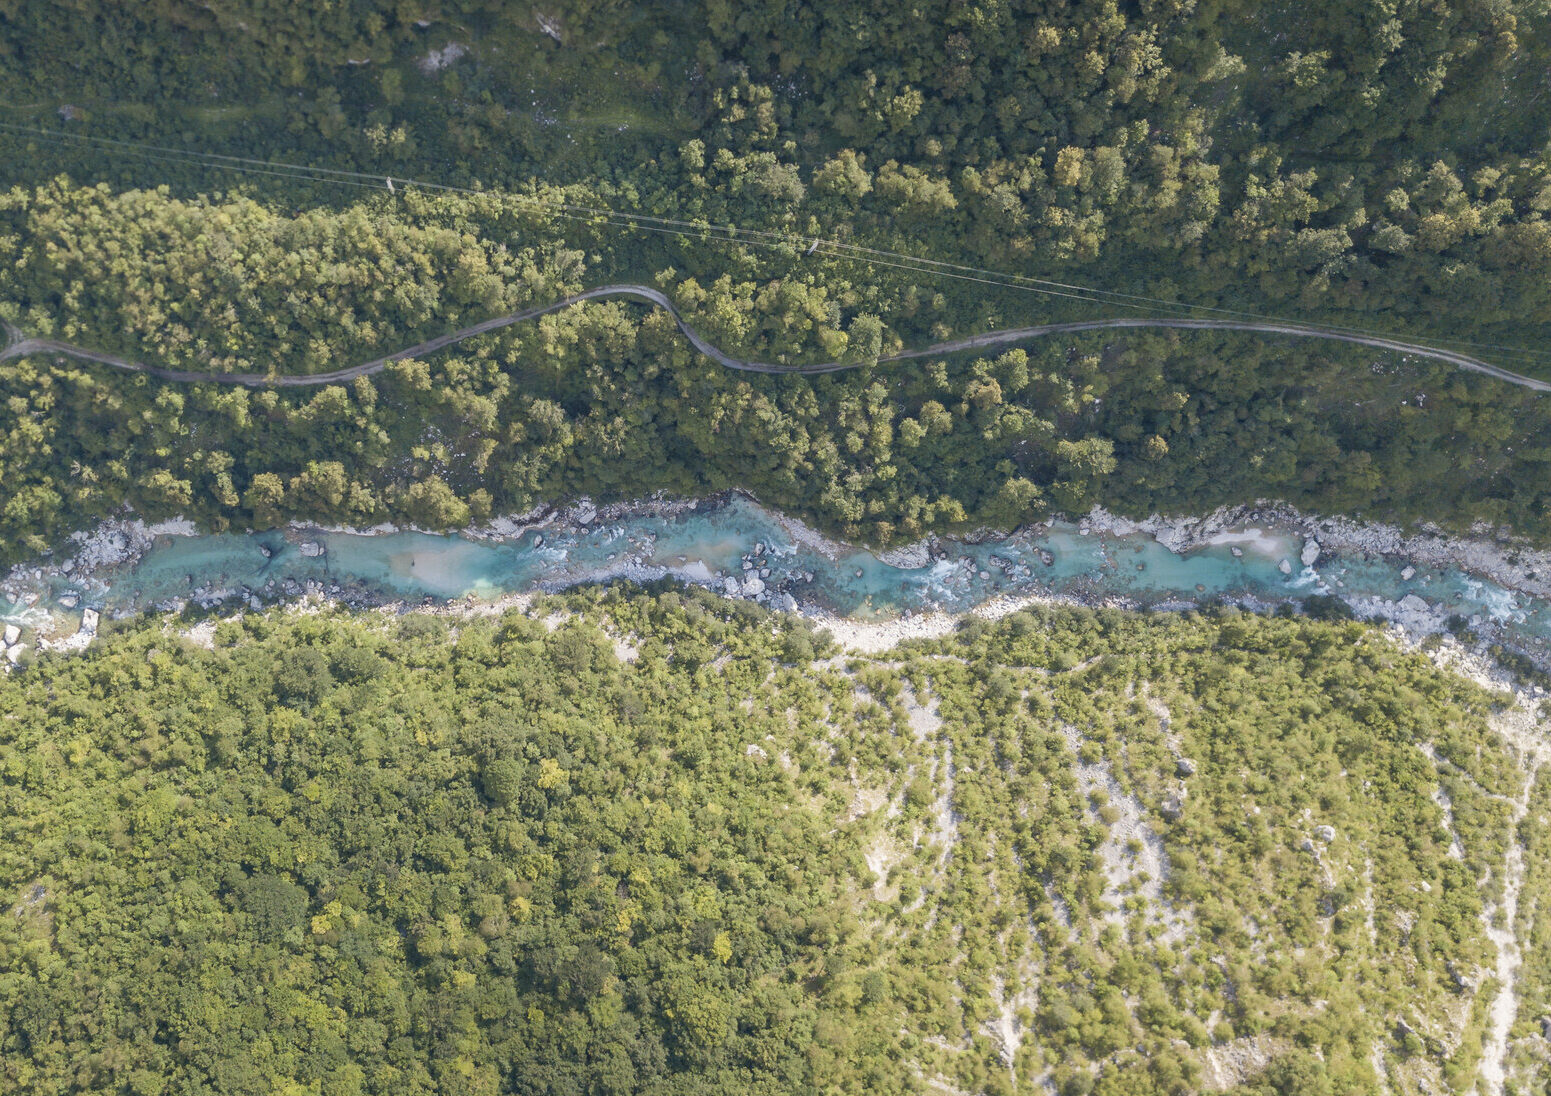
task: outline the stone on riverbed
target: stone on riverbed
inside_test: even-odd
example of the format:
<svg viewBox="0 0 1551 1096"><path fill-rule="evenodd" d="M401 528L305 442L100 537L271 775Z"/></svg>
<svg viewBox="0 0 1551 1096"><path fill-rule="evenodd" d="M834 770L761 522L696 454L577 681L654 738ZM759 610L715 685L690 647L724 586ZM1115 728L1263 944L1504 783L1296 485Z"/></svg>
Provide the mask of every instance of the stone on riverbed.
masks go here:
<svg viewBox="0 0 1551 1096"><path fill-rule="evenodd" d="M1277 568L1284 576L1291 575L1293 569L1291 564L1287 559L1283 559L1278 563Z"/></svg>
<svg viewBox="0 0 1551 1096"><path fill-rule="evenodd" d="M4 630L4 644L8 647L15 645L19 641L20 635L20 630L18 626L14 624L7 624Z"/></svg>
<svg viewBox="0 0 1551 1096"><path fill-rule="evenodd" d="M1317 561L1321 553L1321 546L1312 538L1308 538L1305 542L1300 556L1300 560L1304 567L1312 567Z"/></svg>
<svg viewBox="0 0 1551 1096"><path fill-rule="evenodd" d="M1404 581L1410 581L1416 573L1416 567L1408 565L1401 571L1401 579Z"/></svg>

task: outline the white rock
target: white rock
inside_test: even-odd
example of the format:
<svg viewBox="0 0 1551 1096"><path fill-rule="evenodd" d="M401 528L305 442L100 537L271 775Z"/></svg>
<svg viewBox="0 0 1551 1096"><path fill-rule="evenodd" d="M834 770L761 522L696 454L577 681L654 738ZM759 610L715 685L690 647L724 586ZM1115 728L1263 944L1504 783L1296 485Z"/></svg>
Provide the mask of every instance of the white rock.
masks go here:
<svg viewBox="0 0 1551 1096"><path fill-rule="evenodd" d="M6 658L9 662L13 666L19 663L22 654L25 649L25 645L17 644L7 648L4 653Z"/></svg>
<svg viewBox="0 0 1551 1096"><path fill-rule="evenodd" d="M1408 594L1398 602L1400 608L1414 612L1424 612L1428 610L1429 606L1427 602L1416 594Z"/></svg>
<svg viewBox="0 0 1551 1096"><path fill-rule="evenodd" d="M1291 564L1288 560L1284 559L1277 564L1278 570L1284 575L1290 575L1293 569Z"/></svg>
<svg viewBox="0 0 1551 1096"><path fill-rule="evenodd" d="M1408 565L1401 572L1401 577L1403 581L1409 581L1416 575L1416 567Z"/></svg>
<svg viewBox="0 0 1551 1096"><path fill-rule="evenodd" d="M89 608L83 611L80 633L90 636L96 634L99 622L99 612Z"/></svg>
<svg viewBox="0 0 1551 1096"><path fill-rule="evenodd" d="M1328 825L1322 825L1315 828L1313 832L1313 837L1317 840L1323 843L1330 843L1335 839L1336 833L1335 829Z"/></svg>
<svg viewBox="0 0 1551 1096"><path fill-rule="evenodd" d="M912 544L886 550L877 554L879 561L898 569L916 569L929 566L932 561L931 545L928 541L923 540Z"/></svg>
<svg viewBox="0 0 1551 1096"><path fill-rule="evenodd" d="M1312 537L1305 540L1300 557L1301 563L1306 567L1312 567L1321 555L1321 546Z"/></svg>
<svg viewBox="0 0 1551 1096"><path fill-rule="evenodd" d="M14 624L7 624L4 629L4 642L5 646L9 647L16 644L20 637L20 630L18 626Z"/></svg>
<svg viewBox="0 0 1551 1096"><path fill-rule="evenodd" d="M795 613L798 611L798 604L795 598L789 593L782 594L782 607L786 612Z"/></svg>
<svg viewBox="0 0 1551 1096"><path fill-rule="evenodd" d="M595 506L589 501L580 503L577 507L575 513L575 520L582 525L587 525L597 518L597 511Z"/></svg>
<svg viewBox="0 0 1551 1096"><path fill-rule="evenodd" d="M1235 558L1241 558L1244 554L1243 550L1236 546L1230 548L1231 555Z"/></svg>
<svg viewBox="0 0 1551 1096"><path fill-rule="evenodd" d="M325 548L319 543L314 541L307 541L302 543L298 546L298 550L301 555L305 557L319 557L325 554Z"/></svg>
<svg viewBox="0 0 1551 1096"><path fill-rule="evenodd" d="M764 592L765 586L764 582L756 576L751 576L742 583L742 593L746 596L756 596Z"/></svg>

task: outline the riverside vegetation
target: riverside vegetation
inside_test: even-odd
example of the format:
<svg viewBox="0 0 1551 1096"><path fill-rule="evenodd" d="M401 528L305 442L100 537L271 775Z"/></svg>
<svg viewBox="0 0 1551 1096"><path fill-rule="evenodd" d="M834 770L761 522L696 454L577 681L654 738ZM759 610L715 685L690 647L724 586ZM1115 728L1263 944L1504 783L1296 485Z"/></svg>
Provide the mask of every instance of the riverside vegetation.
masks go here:
<svg viewBox="0 0 1551 1096"><path fill-rule="evenodd" d="M14 0L0 6L0 82L17 122L66 128L84 141L4 126L1 306L17 325L190 369L316 372L589 285L630 280L659 284L720 346L767 360L872 359L882 350L1009 324L1151 311L1146 300L1106 293L1030 296L1023 274L1151 297L1495 345L1478 353L1535 374L1547 333L1551 228L1543 80L1551 47L1538 5L1299 5L1274 16L1246 4L925 4L909 15L883 1L735 11L724 4L556 3L535 12L474 0L427 5L336 5L303 18L275 3L76 5L66 21ZM1126 510L1198 510L1259 496L1396 521L1503 522L1542 542L1551 534L1551 440L1539 399L1492 382L1353 349L1216 333L1082 336L989 360L902 366L818 382L725 377L688 354L664 322L618 304L592 306L403 368L398 377L312 395L213 394L39 361L6 372L0 552L13 559L126 502L152 517L185 512L216 528L300 517L409 520L435 528L584 491L605 497L743 487L840 535L876 543L1104 504ZM364 176L311 180L95 141L123 138L361 171ZM954 281L897 258L805 252L809 236L997 269L991 283ZM580 205L745 229L732 241L639 230L575 212ZM489 188L492 197L439 198L382 189L391 174Z"/></svg>
<svg viewBox="0 0 1551 1096"><path fill-rule="evenodd" d="M1356 624L1224 614L1152 616L1080 609L1030 610L873 660L836 658L803 621L692 591L586 590L487 618L278 612L209 624L149 619L117 626L83 656L42 656L28 673L0 679L0 1002L0 1070L8 1087L32 1092L605 1093L916 1091L1152 1093L1326 1094L1473 1086L1498 982L1482 910L1500 900L1523 759L1489 725L1497 698ZM1545 997L1551 953L1541 928L1551 849L1530 838L1521 901L1525 1007ZM1522 1080L1544 1065L1529 1011L1508 1044ZM1547 811L1542 779L1526 826Z"/></svg>

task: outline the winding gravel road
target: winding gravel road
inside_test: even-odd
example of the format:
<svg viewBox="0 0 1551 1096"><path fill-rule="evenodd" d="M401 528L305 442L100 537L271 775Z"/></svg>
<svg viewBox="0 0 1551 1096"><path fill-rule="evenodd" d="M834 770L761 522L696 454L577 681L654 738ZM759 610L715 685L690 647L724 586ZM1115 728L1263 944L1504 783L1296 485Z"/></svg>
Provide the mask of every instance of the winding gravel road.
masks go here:
<svg viewBox="0 0 1551 1096"><path fill-rule="evenodd" d="M9 324L4 325L9 343L0 353L0 362L31 354L60 354L177 382L237 384L253 387L308 387L337 383L380 372L391 362L428 355L464 340L591 300L620 297L643 301L667 311L687 340L702 354L728 369L759 373L816 375L858 368L869 363L845 362L793 365L742 360L724 353L688 324L665 293L646 285L620 284L595 287L551 303L472 325L360 364L324 373L301 375L183 371L153 366L57 340L25 337ZM1046 324L999 330L882 356L877 361L886 363L1017 344L1052 335L1111 329L1167 329L1243 331L1345 342L1436 360L1540 392L1551 392L1551 382L1520 375L1470 356L1434 346L1310 325L1269 321L1190 319L1114 318L1110 319Z"/></svg>

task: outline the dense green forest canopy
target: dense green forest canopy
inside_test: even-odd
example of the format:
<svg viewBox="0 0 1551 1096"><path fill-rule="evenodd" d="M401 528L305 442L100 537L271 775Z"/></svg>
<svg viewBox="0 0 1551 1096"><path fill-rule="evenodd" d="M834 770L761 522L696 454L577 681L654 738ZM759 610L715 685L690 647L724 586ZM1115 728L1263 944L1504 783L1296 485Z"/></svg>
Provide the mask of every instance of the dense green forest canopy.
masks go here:
<svg viewBox="0 0 1551 1096"><path fill-rule="evenodd" d="M1227 0L1163 0L1144 4L935 0L903 6L888 0L806 3L560 2L534 7L484 0L319 5L306 11L272 0L162 0L132 5L83 0L52 8L8 0L0 4L0 93L12 107L6 120L81 133L512 190L536 181L592 187L613 206L669 216L850 237L873 246L1112 289L1444 336L1540 347L1548 330L1551 186L1548 12L1544 0L1256 3ZM34 183L63 167L82 179L211 189L211 173L184 162L10 134L5 176ZM283 203L289 182L265 176L252 184ZM702 248L693 274L711 274L716 251ZM339 188L302 188L317 200L340 200Z"/></svg>
<svg viewBox="0 0 1551 1096"><path fill-rule="evenodd" d="M1 556L43 552L65 532L130 505L152 519L183 514L215 528L265 526L290 518L367 524L388 519L441 529L583 493L609 499L745 488L846 538L880 543L987 525L1008 528L1059 510L1196 511L1261 497L1386 519L1508 523L1529 537L1551 537L1551 425L1536 394L1436 363L1375 360L1369 350L1221 333L1099 333L1042 341L989 358L892 364L821 378L733 374L694 353L665 314L618 301L572 308L343 385L268 391L159 382L90 363L33 355L0 370ZM60 181L0 195L0 317L24 328L195 370L331 369L604 280L618 238L596 227L563 222L501 197L386 195L342 208L279 213L245 197L179 199L163 191L117 192ZM856 279L841 261L795 256L785 263L825 262L830 272L814 285L797 276L770 282L768 251L729 252L730 272L707 283L667 264L646 272L711 339L766 359L875 354L898 343L879 317L938 336L976 330L1010 315L988 297L966 318L927 282Z"/></svg>
<svg viewBox="0 0 1551 1096"><path fill-rule="evenodd" d="M181 368L302 372L338 367L566 291L623 279L659 284L719 346L772 361L849 359L1010 324L1157 311L1135 297L1036 294L1013 276L1452 340L1509 368L1544 374L1551 249L1547 14L1543 0L1474 4L1008 3L656 4L344 3L315 6L221 0L56 6L0 0L0 181L0 315L29 334L65 337ZM202 392L40 359L5 371L0 555L14 559L125 503L153 517L187 512L218 528L298 517L393 518L441 528L544 498L744 487L843 536L877 542L1104 505L1178 511L1266 497L1382 519L1505 522L1537 540L1551 536L1551 440L1541 399L1370 351L1210 333L1078 337L981 362L956 360L811 382L716 376L657 318L611 304L545 320L375 381L303 396ZM818 237L997 271L968 282L882 255L807 253ZM253 161L195 161L178 148L365 173L308 181ZM576 208L616 209L742 232L621 223ZM489 193L436 196L403 183L416 176Z"/></svg>
<svg viewBox="0 0 1551 1096"><path fill-rule="evenodd" d="M840 657L803 622L702 593L589 590L483 618L280 612L225 621L147 620L121 625L82 656L47 655L0 686L0 1075L7 1090L215 1093L672 1093L968 1092L1187 1093L1220 1082L1243 1096L1372 1093L1381 1069L1400 1090L1472 1088L1496 980L1481 911L1500 899L1513 803L1530 794L1511 748L1488 727L1497 699L1354 623L1040 608L902 649L883 661ZM1529 1076L1551 948L1526 936L1511 1060ZM1546 892L1551 854L1534 838L1521 910ZM1528 817L1544 824L1543 778Z"/></svg>

